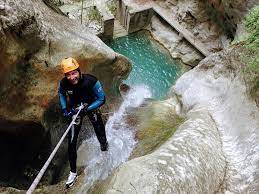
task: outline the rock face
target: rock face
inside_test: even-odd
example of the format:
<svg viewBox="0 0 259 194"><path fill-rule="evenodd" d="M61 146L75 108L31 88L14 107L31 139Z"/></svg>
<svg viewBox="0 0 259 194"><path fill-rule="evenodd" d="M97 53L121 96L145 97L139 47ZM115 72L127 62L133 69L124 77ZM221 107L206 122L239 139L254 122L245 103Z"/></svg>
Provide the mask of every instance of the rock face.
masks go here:
<svg viewBox="0 0 259 194"><path fill-rule="evenodd" d="M204 193L212 191L216 191L224 178L225 168L226 164L223 153L221 149L221 140L215 123L208 112L205 110L197 110L190 112L187 116L187 120L181 125L170 139L158 149L152 153L148 155L131 160L120 167L111 179L109 184L103 193L179 193L183 192L190 193L195 192L200 193ZM203 148L204 143L207 143L207 146Z"/></svg>
<svg viewBox="0 0 259 194"><path fill-rule="evenodd" d="M258 139L259 111L255 102L248 97L247 90L244 80L243 72L244 68L240 55L240 51L234 47L216 54L211 55L204 60L196 67L179 78L172 90L172 95L179 100L175 107L178 108L180 114L185 115L187 119L167 142L151 154L128 161L117 170L102 190L103 193L204 193L223 192L227 190L235 193L250 192L257 190L256 179L258 179L255 173L258 169L259 148Z"/></svg>
<svg viewBox="0 0 259 194"><path fill-rule="evenodd" d="M225 180L223 185L224 189L228 190L235 193L250 192L259 188L256 182L259 179L255 173L258 169L259 148L258 144L259 110L254 99L250 99L249 88L247 84L246 65L242 61L242 48L234 47L217 54L212 55L201 62L198 67L185 74L179 79L174 87L174 92L179 96L181 96L181 100L184 106L184 110L188 112L191 110L204 107L208 110L216 124L222 140L222 147L228 165L225 176Z"/></svg>
<svg viewBox="0 0 259 194"><path fill-rule="evenodd" d="M136 133L136 139L138 139L137 144L132 153L130 159L131 159L152 153L156 148L158 148L172 136L180 124L185 120L178 115L177 114L174 106L175 98L170 98L170 99L162 101L153 102L149 102L148 106L138 110L136 115L136 120L134 123L134 119L131 119L129 124L135 123Z"/></svg>
<svg viewBox="0 0 259 194"><path fill-rule="evenodd" d="M63 58L72 56L78 60L81 65L80 67L82 72L89 72L95 74L102 83L108 96L112 96L116 90L109 89L112 87L117 88L121 79L126 77L130 70L131 66L128 60L124 57L116 53L107 46L97 37L90 33L76 21L71 20L64 16L58 14L52 10L40 0L27 0L22 1L8 0L0 2L0 89L0 118L18 126L25 128L24 124L29 123L27 127L32 126L31 121L40 125L39 130L45 129L45 133L38 132L44 137L50 132L52 145L56 145L56 141L60 136L61 131L59 128L62 122L59 117L60 113L58 105L57 92L59 80L64 77L58 64ZM7 127L3 132L8 131Z"/></svg>
<svg viewBox="0 0 259 194"><path fill-rule="evenodd" d="M158 5L166 14L169 19L178 23L191 34L193 35L194 39L201 43L203 48L207 50L208 52L213 53L223 49L229 45L229 41L227 36L225 36L223 32L217 25L210 17L206 10L206 3L200 0L189 0L175 1L169 0L165 1L159 0L161 1L156 1L156 5ZM194 67L205 57L201 54L184 39L183 36L176 31L164 21L155 15L153 16L149 30L150 30L154 38L164 45L170 52L173 58L178 58L182 60L186 65ZM147 1L147 4L153 1Z"/></svg>
<svg viewBox="0 0 259 194"><path fill-rule="evenodd" d="M106 72L110 77L101 76L99 79L104 82L105 89L110 88L111 80L115 78L115 84L118 76L121 78L126 76L130 68L129 62L119 55L117 55L98 38L88 32L76 22L55 13L40 1L28 1L23 2L9 1L1 3L2 10L1 19L1 56L0 63L2 67L0 75L6 79L1 79L1 96L5 97L5 102L18 96L22 99L23 104L35 104L36 109L40 109L40 113L48 103L50 98L53 98L58 85L58 80L62 78L62 74L57 66L62 58L70 56L76 57L82 66L82 71L95 71L99 67L107 66ZM12 117L24 118L37 115L32 110L28 110L32 106L22 107L19 111L13 106L13 112ZM1 106L1 113L6 113L1 117L7 117L8 113L11 112L9 106ZM12 84L19 86L25 91L20 96L19 90L11 88ZM35 7L38 9L32 9L28 7ZM29 113L24 113L26 108ZM36 92L37 96L33 96Z"/></svg>
<svg viewBox="0 0 259 194"><path fill-rule="evenodd" d="M194 67L195 66L203 59L203 57L200 53L190 46L188 42L178 35L179 34L175 31L167 24L161 22L158 17L154 16L153 17L151 21L151 26L149 30L150 30L154 38L164 45L169 51L172 57L175 58L181 59L184 64Z"/></svg>
<svg viewBox="0 0 259 194"><path fill-rule="evenodd" d="M172 20L176 20L184 27L188 30L195 35L196 39L200 40L206 47L209 51L214 52L221 50L223 48L222 41L228 39L224 35L222 30L220 30L215 22L211 20L210 16L206 11L206 3L201 0L180 0L182 1L174 0L167 0L165 1L158 1L160 6L164 7L170 10Z"/></svg>
<svg viewBox="0 0 259 194"><path fill-rule="evenodd" d="M225 32L229 36L233 38L236 36L236 40L240 38L240 36L244 36L244 32L242 21L247 12L257 3L258 5L258 1L254 0L240 0L234 1L228 0L224 1L218 0L211 0L207 1L203 1L206 3L206 8L211 17L218 23Z"/></svg>

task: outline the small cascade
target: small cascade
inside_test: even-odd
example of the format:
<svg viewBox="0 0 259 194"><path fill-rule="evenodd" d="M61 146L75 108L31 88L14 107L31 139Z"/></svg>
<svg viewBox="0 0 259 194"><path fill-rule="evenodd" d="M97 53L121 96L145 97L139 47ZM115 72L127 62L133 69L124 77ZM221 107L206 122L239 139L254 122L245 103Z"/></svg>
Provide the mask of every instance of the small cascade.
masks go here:
<svg viewBox="0 0 259 194"><path fill-rule="evenodd" d="M113 169L117 167L122 163L126 161L130 155L136 143L134 136L135 131L133 127L127 124L125 118L127 115L127 111L133 108L137 108L143 103L145 99L151 97L151 93L146 86L137 86L133 87L125 97L123 102L119 108L108 120L106 124L106 131L107 137L109 144L109 152L102 152L98 141L95 135L90 138L85 140L80 147L78 151L79 152L78 157L79 155L78 161L80 166L85 166L85 184L81 187L81 192L85 192L93 185L95 181L100 180L104 180L111 173Z"/></svg>

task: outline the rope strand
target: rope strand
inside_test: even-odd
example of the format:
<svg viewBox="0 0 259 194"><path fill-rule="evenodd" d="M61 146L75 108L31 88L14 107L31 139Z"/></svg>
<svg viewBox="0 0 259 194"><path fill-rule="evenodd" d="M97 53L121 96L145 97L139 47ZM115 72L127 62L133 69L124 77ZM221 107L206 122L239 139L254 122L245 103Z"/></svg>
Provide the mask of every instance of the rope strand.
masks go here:
<svg viewBox="0 0 259 194"><path fill-rule="evenodd" d="M26 193L27 194L31 194L33 192L40 181L47 168L55 155L61 144L65 138L73 124L75 124L75 121L80 112L83 108L85 106L81 105L77 113L73 118L73 119L67 129L64 133L60 140L54 149L42 168L35 179L34 180L30 187Z"/></svg>

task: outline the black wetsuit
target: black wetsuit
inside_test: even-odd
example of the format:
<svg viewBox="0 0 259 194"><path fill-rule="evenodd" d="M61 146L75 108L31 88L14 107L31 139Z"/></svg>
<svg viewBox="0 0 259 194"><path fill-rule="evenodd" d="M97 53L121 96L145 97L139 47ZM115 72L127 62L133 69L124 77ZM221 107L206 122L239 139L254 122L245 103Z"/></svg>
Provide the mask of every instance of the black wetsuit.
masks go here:
<svg viewBox="0 0 259 194"><path fill-rule="evenodd" d="M65 77L60 81L59 92L59 97L62 110L63 109L75 108L82 103L86 103L89 105L86 114L91 122L94 128L94 130L101 146L107 144L106 134L105 133L105 129L101 115L101 113L98 108L105 103L105 95L102 88L100 83L95 76L88 74L82 74L78 84L74 85L69 82ZM77 139L81 128L83 115L78 125L74 125L69 132L68 137L68 151L69 159L71 170L71 172L76 172L76 167L77 151L76 149Z"/></svg>

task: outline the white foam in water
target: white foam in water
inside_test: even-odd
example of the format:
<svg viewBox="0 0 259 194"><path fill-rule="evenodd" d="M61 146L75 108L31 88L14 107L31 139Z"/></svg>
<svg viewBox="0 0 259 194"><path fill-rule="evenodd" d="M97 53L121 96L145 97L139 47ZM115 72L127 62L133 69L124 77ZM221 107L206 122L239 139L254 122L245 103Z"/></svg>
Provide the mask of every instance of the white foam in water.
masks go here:
<svg viewBox="0 0 259 194"><path fill-rule="evenodd" d="M126 111L130 108L134 108L139 106L143 103L145 98L150 98L151 94L150 90L145 86L137 86L132 88L125 98L118 111L113 114L108 120L106 124L106 131L107 137L109 144L109 152L101 152L99 143L95 135L88 139L84 141L78 150L78 162L80 166L86 166L85 171L86 176L85 179L85 183L80 190L79 193L85 193L93 184L97 180L102 180L108 177L112 170L127 160L134 147L136 143L134 139L134 129L130 126L126 124L125 120Z"/></svg>

